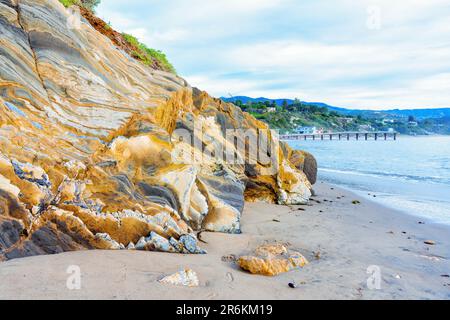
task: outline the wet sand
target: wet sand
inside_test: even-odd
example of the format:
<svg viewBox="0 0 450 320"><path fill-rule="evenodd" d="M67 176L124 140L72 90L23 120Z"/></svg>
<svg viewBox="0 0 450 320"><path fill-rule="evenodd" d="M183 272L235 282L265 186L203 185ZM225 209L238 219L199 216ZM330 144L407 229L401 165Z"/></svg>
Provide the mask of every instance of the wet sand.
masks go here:
<svg viewBox="0 0 450 320"><path fill-rule="evenodd" d="M319 182L315 187L316 195L310 205L286 207L259 203L247 203L242 219L242 235L233 235L203 232L202 239L208 243L201 245L209 251L207 255L185 255L150 252L128 251L90 251L66 253L58 255L32 257L0 263L0 299L247 299L450 299L450 226L436 224L386 208L334 186ZM233 254L237 256L250 253L257 245L281 241L305 255L311 262L306 267L274 277L251 275L223 257ZM191 268L199 275L200 287L194 288L178 287L157 282L164 276L184 268ZM81 290L68 290L66 283L69 276L67 269L72 265L79 266L81 273ZM367 283L369 267L380 270L380 289L369 288ZM287 285L294 281L298 286L294 290ZM425 240L433 240L435 245L424 244ZM357 199L361 204L352 204Z"/></svg>

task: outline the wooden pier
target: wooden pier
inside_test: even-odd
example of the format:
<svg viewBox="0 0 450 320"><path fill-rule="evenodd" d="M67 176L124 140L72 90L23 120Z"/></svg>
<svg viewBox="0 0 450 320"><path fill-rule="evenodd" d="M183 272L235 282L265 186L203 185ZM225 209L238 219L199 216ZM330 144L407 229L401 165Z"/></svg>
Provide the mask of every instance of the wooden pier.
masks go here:
<svg viewBox="0 0 450 320"><path fill-rule="evenodd" d="M290 134L280 135L280 140L285 141L308 140L366 140L397 140L398 132L338 132L336 133L327 133L305 134Z"/></svg>

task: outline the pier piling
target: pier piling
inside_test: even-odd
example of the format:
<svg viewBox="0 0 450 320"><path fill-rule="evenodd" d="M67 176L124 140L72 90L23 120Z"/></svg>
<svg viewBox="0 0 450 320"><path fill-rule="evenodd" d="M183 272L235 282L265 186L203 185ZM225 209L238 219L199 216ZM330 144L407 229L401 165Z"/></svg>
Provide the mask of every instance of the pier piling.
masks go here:
<svg viewBox="0 0 450 320"><path fill-rule="evenodd" d="M285 141L294 140L307 140L310 138L315 141L318 137L322 142L327 137L332 142L335 136L340 140L345 136L348 142L353 138L358 141L363 134L364 140L367 141L371 139L368 139L373 137L373 140L378 141L380 137L384 137L385 141L389 140L390 136L393 140L397 140L398 132L340 132L336 133L327 133L305 134L296 134L280 135L280 139Z"/></svg>

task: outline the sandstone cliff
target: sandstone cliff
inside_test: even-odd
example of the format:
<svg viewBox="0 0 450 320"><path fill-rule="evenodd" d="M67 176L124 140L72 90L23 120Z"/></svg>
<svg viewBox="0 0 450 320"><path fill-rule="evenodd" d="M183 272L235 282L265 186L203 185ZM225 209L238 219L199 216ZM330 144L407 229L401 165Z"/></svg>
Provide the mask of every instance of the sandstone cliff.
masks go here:
<svg viewBox="0 0 450 320"><path fill-rule="evenodd" d="M292 153L287 146L266 153L269 162L254 157L251 161L228 162L216 150L231 150L236 158L249 159L239 146L252 147L249 137L276 145L278 141L265 125L232 105L213 98L206 93L192 87L183 79L173 74L153 69L140 63L115 46L111 40L97 31L84 18L75 29L69 22L71 15L57 0L0 0L0 260L40 254L49 254L81 249L138 249L188 253L203 253L197 242L194 230L240 233L240 216L246 201L268 201L283 204L303 203L309 200L311 185L299 165L289 162ZM229 129L247 130L245 136L238 135L231 141L226 137ZM182 133L194 133L201 132L188 141ZM187 153L192 161L184 161Z"/></svg>

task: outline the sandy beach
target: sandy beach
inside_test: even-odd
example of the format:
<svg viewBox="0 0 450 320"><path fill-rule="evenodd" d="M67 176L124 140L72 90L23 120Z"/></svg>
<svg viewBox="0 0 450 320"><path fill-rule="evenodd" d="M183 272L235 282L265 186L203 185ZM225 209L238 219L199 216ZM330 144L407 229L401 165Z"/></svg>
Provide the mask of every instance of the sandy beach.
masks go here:
<svg viewBox="0 0 450 320"><path fill-rule="evenodd" d="M201 245L208 251L208 255L187 255L132 251L90 251L66 253L58 255L26 258L0 263L0 299L239 299L450 299L450 227L433 223L386 208L337 187L319 182L315 187L316 195L310 205L288 207L256 203L247 203L242 219L243 234L235 235L212 233L202 233L202 239L208 243ZM305 255L310 262L306 267L273 277L251 275L223 257L251 253L259 244L281 242ZM161 284L157 280L184 268L191 268L197 273L200 280L200 287L190 288ZM66 288L67 268L72 265L80 266L81 273L81 290L70 290ZM367 268L376 265L381 273L380 289L370 289L367 285ZM298 288L292 289L287 285L294 281ZM433 240L435 245L424 244L428 240ZM362 203L354 204L355 199Z"/></svg>

